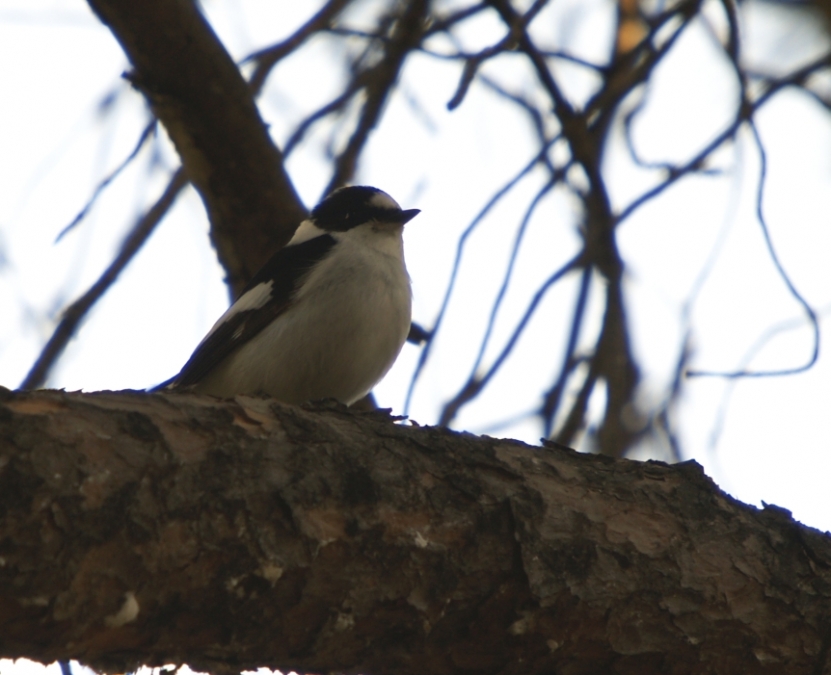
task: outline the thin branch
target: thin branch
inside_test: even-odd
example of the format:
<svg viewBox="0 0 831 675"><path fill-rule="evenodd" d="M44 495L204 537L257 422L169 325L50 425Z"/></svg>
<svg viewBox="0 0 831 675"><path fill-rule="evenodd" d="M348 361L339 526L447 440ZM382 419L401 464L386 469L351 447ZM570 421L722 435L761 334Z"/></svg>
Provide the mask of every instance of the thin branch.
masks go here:
<svg viewBox="0 0 831 675"><path fill-rule="evenodd" d="M525 97L507 90L494 80L481 74L477 77L486 86L499 95L520 107L530 118L535 129L540 147L544 147L562 137L560 132L552 139L548 138L546 126L546 114ZM561 169L557 170L546 153L543 161L554 179L566 173L572 164L569 160Z"/></svg>
<svg viewBox="0 0 831 675"><path fill-rule="evenodd" d="M537 291L510 338L497 358L484 375L471 378L460 392L449 402L444 407L439 422L439 426L447 426L455 417L461 407L470 400L479 394L501 367L514 348L518 340L540 303L552 286L570 272L582 265L584 253L580 252L550 276Z"/></svg>
<svg viewBox="0 0 831 675"><path fill-rule="evenodd" d="M807 362L801 366L791 368L760 371L749 371L742 369L738 371L726 372L699 370L688 371L688 377L715 377L728 378L773 377L791 375L805 372L814 366L818 358L820 341L820 329L818 317L815 311L801 293L797 290L783 266L773 244L763 209L763 200L765 184L767 173L767 155L756 125L751 118L748 123L760 156L760 171L756 199L756 209L757 219L765 241L771 259L779 275L794 298L802 307L811 326L814 343L811 355Z"/></svg>
<svg viewBox="0 0 831 675"><path fill-rule="evenodd" d="M740 368L743 369L752 362L753 358L775 337L784 332L803 328L805 324L805 317L801 316L779 322L769 327L746 352L740 361ZM728 379L709 437L708 448L711 452L716 448L724 426L730 399L739 380L738 378ZM831 315L831 303L817 311L818 317L825 317Z"/></svg>
<svg viewBox="0 0 831 675"><path fill-rule="evenodd" d="M383 56L372 69L373 75L369 78L365 87L366 97L359 119L346 147L335 160L335 169L324 194L328 194L349 181L354 174L358 159L372 131L378 123L386 103L395 87L407 57L423 41L425 24L429 14L430 4L428 0L414 0L404 6L404 12L392 22L392 34L389 42L385 44Z"/></svg>
<svg viewBox="0 0 831 675"><path fill-rule="evenodd" d="M409 385L404 407L404 415L408 414L415 387L430 355L434 341L442 325L451 297L453 293L460 268L462 258L467 241L488 213L520 182L541 162L550 148L550 143L538 153L512 178L503 185L486 203L459 237L455 258L451 273L440 308L432 329L421 353Z"/></svg>
<svg viewBox="0 0 831 675"><path fill-rule="evenodd" d="M373 32L357 29L339 26L333 26L325 29L325 33L340 37L358 38L366 40L386 42L389 41L389 36L379 32Z"/></svg>
<svg viewBox="0 0 831 675"><path fill-rule="evenodd" d="M777 93L788 86L796 86L816 71L831 65L831 51L825 55L796 71L787 77L766 82L768 88L752 102L746 102L729 126L719 134L687 163L668 170L668 176L664 181L647 190L628 204L616 217L616 223L620 224L645 203L655 198L680 179L704 165L707 159L711 155L726 142L734 140L739 128L770 100Z"/></svg>
<svg viewBox="0 0 831 675"><path fill-rule="evenodd" d="M804 87L807 80L813 75L822 70L831 66L831 52L829 52L782 78L771 78L765 75L749 70L744 71L749 78L758 79L765 88L765 92L754 101L754 106L757 110L760 104L783 89L791 86Z"/></svg>
<svg viewBox="0 0 831 675"><path fill-rule="evenodd" d="M557 179L555 178L546 183L537 193L526 210L515 236L508 263L503 279L492 306L487 325L476 357L472 366L469 381L474 379L479 370L492 334L498 314L505 296L514 271L520 248L532 216L542 200L556 185Z"/></svg>
<svg viewBox="0 0 831 675"><path fill-rule="evenodd" d="M516 37L521 51L527 55L538 75L539 80L550 96L554 104L555 112L565 127L575 121L575 111L561 91L545 62L545 58L532 42L525 29L522 16L518 14L508 0L490 0L489 4L496 9L508 27ZM576 158L580 153L575 153Z"/></svg>
<svg viewBox="0 0 831 675"><path fill-rule="evenodd" d="M309 115L300 123L284 145L283 154L284 158L288 157L294 149L302 140L312 125L325 117L342 109L364 87L364 77L360 74L351 80L344 91L334 99Z"/></svg>
<svg viewBox="0 0 831 675"><path fill-rule="evenodd" d="M658 51L650 51L645 59L641 59L640 72L638 76L630 78L629 85L630 92L638 84L644 84L645 90L637 104L625 114L623 121L624 137L630 156L637 166L649 169L663 170L670 176L693 174L702 175L717 175L721 173L707 168L702 163L689 167L683 167L673 163L663 162L650 162L642 158L635 147L632 127L636 118L643 110L648 100L648 91L651 83L647 78L654 68L666 55L690 24L693 16L687 9L684 13L686 19L677 27L673 33L662 45ZM744 102L746 85L737 61L731 61L737 73L740 84L740 90L739 100ZM652 28L652 35L650 41L654 34L663 24L659 24ZM741 114L742 109L740 105L736 112L737 119ZM639 49L646 49L649 43L647 40ZM732 40L725 49L733 49ZM621 89L620 93L627 94L625 90ZM727 4L731 0L724 0Z"/></svg>
<svg viewBox="0 0 831 675"><path fill-rule="evenodd" d="M456 24L461 22L487 9L488 5L485 1L459 10L444 17L433 17L427 29L425 35L431 35L447 31Z"/></svg>
<svg viewBox="0 0 831 675"><path fill-rule="evenodd" d="M524 411L514 414L509 417L486 424L488 425L473 428L469 430L478 436L487 435L493 435L502 431L510 428L535 416L537 411L534 409L528 409Z"/></svg>
<svg viewBox="0 0 831 675"><path fill-rule="evenodd" d="M599 112L598 117L608 116L615 110L623 98L631 94L637 86L644 85L646 91L641 96L637 104L625 114L623 120L624 136L630 156L637 165L645 168L666 170L670 174L679 168L669 163L651 163L643 160L635 149L632 129L636 116L641 113L648 99L649 77L656 67L665 57L691 23L696 2L687 2L676 9L685 18L657 50L653 48L655 34L664 27L664 22L658 22L651 28L650 35L635 49L627 54L611 68L607 84L592 100L587 107L588 115Z"/></svg>
<svg viewBox="0 0 831 675"><path fill-rule="evenodd" d="M732 63L738 64L740 57L740 33L739 20L736 9L736 2L733 0L720 0L728 20L728 39L724 49Z"/></svg>
<svg viewBox="0 0 831 675"><path fill-rule="evenodd" d="M675 430L671 416L673 409L678 403L681 397L684 379L689 361L692 354L691 335L688 331L684 338L675 367L670 391L653 420L651 425L664 433L674 463L683 461L683 455L678 435Z"/></svg>
<svg viewBox="0 0 831 675"><path fill-rule="evenodd" d="M589 366L588 371L579 391L560 429L553 439L557 444L571 447L577 434L586 422L586 412L589 400L600 375L600 364L596 354L588 358Z"/></svg>
<svg viewBox="0 0 831 675"><path fill-rule="evenodd" d="M571 323L571 329L564 355L563 364L557 381L544 397L543 404L537 412L543 421L544 431L544 436L549 437L552 432L553 425L565 387L569 375L579 361L575 356L581 330L584 319L593 268L589 265L584 268L573 316Z"/></svg>
<svg viewBox="0 0 831 675"><path fill-rule="evenodd" d="M43 385L53 364L60 356L79 325L92 307L116 280L121 272L147 240L159 222L188 182L184 170L180 168L173 176L161 197L136 224L123 243L119 253L107 269L88 291L65 310L58 325L33 366L20 386L20 389L34 389Z"/></svg>
<svg viewBox="0 0 831 675"><path fill-rule="evenodd" d="M328 28L342 10L348 4L349 0L329 0L325 5L291 36L280 43L258 51L245 58L242 63L253 61L257 64L249 79L249 86L254 95L259 94L269 74L278 62L296 50L310 37L316 33Z"/></svg>
<svg viewBox="0 0 831 675"><path fill-rule="evenodd" d="M60 241L67 234L84 219L96 202L98 198L103 192L122 172L136 157L150 136L156 128L157 120L153 119L145 128L141 134L134 148L124 161L98 184L89 200L83 208L67 226L63 228L56 238L56 243Z"/></svg>
<svg viewBox="0 0 831 675"><path fill-rule="evenodd" d="M639 435L639 429L634 428L631 421L637 410L634 398L640 375L632 354L623 296L621 271L618 277L608 278L606 311L596 353L594 359L598 367L598 376L607 382L607 404L602 424L597 433L599 453L615 457L623 457Z"/></svg>
<svg viewBox="0 0 831 675"><path fill-rule="evenodd" d="M708 157L724 143L729 140L733 140L742 122L741 117L737 117L722 133L718 135L702 150L687 163L674 168L667 169L668 178L647 190L633 200L619 212L616 218L616 225L620 224L632 215L636 210L662 193L681 178L694 171L705 162Z"/></svg>
<svg viewBox="0 0 831 675"><path fill-rule="evenodd" d="M540 54L546 58L566 61L593 71L602 74L608 70L607 66L591 62L564 51L540 49ZM418 50L425 55L439 60L456 61L472 59L476 59L481 53L466 52L460 49L451 53L444 53L422 46Z"/></svg>
<svg viewBox="0 0 831 675"><path fill-rule="evenodd" d="M548 0L536 0L529 10L510 26L508 31L504 38L492 46L484 49L478 53L467 58L463 70L460 80L455 93L447 105L448 110L453 110L460 105L479 69L487 60L511 50L517 45L519 35L548 2Z"/></svg>

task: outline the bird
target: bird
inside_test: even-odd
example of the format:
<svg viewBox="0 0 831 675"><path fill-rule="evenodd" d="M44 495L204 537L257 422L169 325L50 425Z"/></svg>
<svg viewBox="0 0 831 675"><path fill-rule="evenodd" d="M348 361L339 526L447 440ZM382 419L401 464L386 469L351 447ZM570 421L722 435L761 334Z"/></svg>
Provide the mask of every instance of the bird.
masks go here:
<svg viewBox="0 0 831 675"><path fill-rule="evenodd" d="M178 374L155 389L186 390L228 399L238 395L265 395L292 404L331 398L348 405L363 398L387 374L406 340L411 324L411 284L404 260L403 226L421 212L417 209L402 209L392 197L376 187L350 186L337 189L320 202L297 228L292 239L259 270L229 309L215 323Z"/></svg>

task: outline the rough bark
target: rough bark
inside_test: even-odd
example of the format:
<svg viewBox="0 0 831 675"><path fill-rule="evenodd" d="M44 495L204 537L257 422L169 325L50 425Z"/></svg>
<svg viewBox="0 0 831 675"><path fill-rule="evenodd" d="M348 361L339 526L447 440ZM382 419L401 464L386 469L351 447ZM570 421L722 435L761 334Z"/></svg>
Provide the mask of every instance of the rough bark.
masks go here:
<svg viewBox="0 0 831 675"><path fill-rule="evenodd" d="M282 155L270 138L254 102L251 93L240 72L192 0L142 0L136 3L119 0L89 0L90 6L115 35L132 64L131 81L142 91L176 146L189 177L205 203L211 223L211 237L235 295L274 252L284 245L307 213L282 165Z"/></svg>
<svg viewBox="0 0 831 675"><path fill-rule="evenodd" d="M619 460L393 422L382 413L356 413L335 405L300 408L246 396L227 402L185 394L4 392L0 411L0 656L50 660L77 658L98 668L122 670L136 664L183 663L216 671L265 666L302 672L421 673L827 673L831 618L831 538L794 522L784 510L772 507L760 511L725 496L693 462L674 466Z"/></svg>

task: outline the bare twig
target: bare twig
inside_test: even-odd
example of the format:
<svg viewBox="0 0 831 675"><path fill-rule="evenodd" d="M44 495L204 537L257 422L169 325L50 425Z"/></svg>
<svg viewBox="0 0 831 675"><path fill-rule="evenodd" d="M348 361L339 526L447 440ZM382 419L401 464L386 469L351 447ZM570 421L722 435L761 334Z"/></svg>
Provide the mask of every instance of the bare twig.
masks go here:
<svg viewBox="0 0 831 675"><path fill-rule="evenodd" d="M481 376L475 375L470 379L462 390L449 402L445 405L440 416L439 425L446 426L453 420L461 407L469 401L476 397L498 371L511 353L541 301L545 296L550 288L566 275L582 265L582 253L580 253L552 274L536 292L511 336L496 359L487 371Z"/></svg>
<svg viewBox="0 0 831 675"><path fill-rule="evenodd" d="M746 352L741 359L739 369L744 370L761 350L775 337L784 332L802 329L807 325L804 315L778 322L771 326L762 334ZM731 397L740 378L727 378L726 387L722 396L708 441L708 446L711 451L716 448L724 426ZM831 303L817 310L817 317L824 317L831 316Z"/></svg>
<svg viewBox="0 0 831 675"><path fill-rule="evenodd" d="M349 140L345 149L336 157L334 172L324 192L325 195L347 183L354 174L358 159L368 139L369 135L379 121L384 107L399 77L407 56L420 44L424 36L425 23L429 10L429 0L413 0L405 5L402 13L393 24L390 40L384 46L383 56L373 69L373 74L365 86L366 96L356 127Z"/></svg>
<svg viewBox="0 0 831 675"><path fill-rule="evenodd" d="M567 380L573 369L580 360L575 358L576 351L583 323L593 269L588 265L583 271L579 290L571 323L570 333L564 356L563 363L560 373L555 383L544 396L543 403L537 414L542 418L545 438L551 436L554 422L565 387Z"/></svg>
<svg viewBox="0 0 831 675"><path fill-rule="evenodd" d="M408 414L415 387L431 353L432 346L441 327L455 286L467 241L484 219L487 214L543 160L550 148L550 144L536 155L496 192L492 196L477 214L460 236L452 269L441 305L429 337L424 345L409 385L404 407L404 415Z"/></svg>
<svg viewBox="0 0 831 675"><path fill-rule="evenodd" d="M684 378L692 352L691 336L688 331L683 340L674 371L672 383L668 394L654 417L652 426L661 431L665 437L673 461L678 462L683 460L681 445L672 417L672 413L679 401L682 393Z"/></svg>
<svg viewBox="0 0 831 675"><path fill-rule="evenodd" d="M797 290L783 266L773 244L764 214L763 203L765 184L767 173L767 156L762 141L755 123L750 119L749 124L760 158L760 170L756 198L756 210L757 220L761 229L769 255L780 277L793 297L801 306L812 329L813 341L813 346L811 354L806 363L800 366L790 368L756 371L749 371L745 369L731 372L725 372L701 370L691 370L687 372L687 377L701 377L742 378L786 376L805 372L814 366L819 356L820 334L819 320L815 311L801 293Z"/></svg>
<svg viewBox="0 0 831 675"><path fill-rule="evenodd" d="M88 291L66 309L58 325L33 366L20 386L21 389L34 389L43 385L52 366L62 353L78 326L90 309L103 295L116 280L121 272L147 240L154 229L187 183L187 179L183 169L179 169L173 176L161 197L136 224L123 243L119 253L107 269Z"/></svg>
<svg viewBox="0 0 831 675"><path fill-rule="evenodd" d="M552 440L559 444L567 447L572 445L578 432L585 425L588 402L600 376L600 362L595 355L588 359L589 365L586 376L574 401L560 429Z"/></svg>
<svg viewBox="0 0 831 675"><path fill-rule="evenodd" d="M364 84L364 77L358 75L350 81L344 91L334 99L306 117L298 126L286 142L283 151L284 158L289 156L296 146L301 142L308 131L316 122L331 114L342 110L357 93L360 92Z"/></svg>
<svg viewBox="0 0 831 675"><path fill-rule="evenodd" d="M455 93L447 105L448 110L453 110L460 105L479 69L486 61L514 48L517 44L520 34L548 2L548 0L536 0L529 10L512 24L504 38L491 47L484 49L477 54L467 57L460 80Z"/></svg>
<svg viewBox="0 0 831 675"><path fill-rule="evenodd" d="M134 148L125 160L117 167L97 185L92 195L83 208L67 226L63 228L56 238L56 244L79 223L84 219L99 197L103 192L137 156L147 140L154 131L156 127L157 122L154 118L145 128L139 138Z"/></svg>
<svg viewBox="0 0 831 675"><path fill-rule="evenodd" d="M520 248L532 216L544 197L551 191L560 178L555 176L542 187L533 198L524 215L516 233L505 273L502 282L494 300L488 320L477 355L471 368L471 373L468 381L474 380L479 371L496 322L497 317L512 277Z"/></svg>
<svg viewBox="0 0 831 675"><path fill-rule="evenodd" d="M249 87L254 95L259 94L271 70L284 58L295 51L311 36L329 27L344 7L348 4L349 0L329 0L326 4L290 37L279 43L258 51L244 59L243 63L250 61L256 62L256 66L249 79Z"/></svg>

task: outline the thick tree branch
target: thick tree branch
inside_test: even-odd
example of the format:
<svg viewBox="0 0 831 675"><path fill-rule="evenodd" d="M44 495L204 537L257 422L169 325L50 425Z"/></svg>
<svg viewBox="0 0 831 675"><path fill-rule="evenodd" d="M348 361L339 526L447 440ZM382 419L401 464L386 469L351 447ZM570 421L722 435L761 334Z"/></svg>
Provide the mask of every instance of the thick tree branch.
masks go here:
<svg viewBox="0 0 831 675"><path fill-rule="evenodd" d="M134 67L130 79L143 92L175 144L189 177L203 199L210 218L212 238L234 294L239 291L269 256L287 241L307 213L283 167L281 154L271 140L246 84L236 66L192 0L143 0L139 3L116 0L89 0L90 6L115 35Z"/></svg>
<svg viewBox="0 0 831 675"><path fill-rule="evenodd" d="M831 538L796 523L780 508L758 511L723 495L694 462L675 466L618 460L428 428L398 426L380 413L358 414L336 406L303 409L245 396L229 403L195 396L129 393L69 394L51 391L14 394L0 390L0 656L50 660L76 658L103 669L180 662L215 670L269 666L308 672L417 673L827 673L831 616Z"/></svg>

